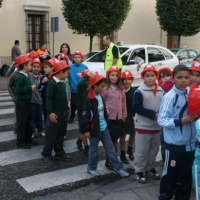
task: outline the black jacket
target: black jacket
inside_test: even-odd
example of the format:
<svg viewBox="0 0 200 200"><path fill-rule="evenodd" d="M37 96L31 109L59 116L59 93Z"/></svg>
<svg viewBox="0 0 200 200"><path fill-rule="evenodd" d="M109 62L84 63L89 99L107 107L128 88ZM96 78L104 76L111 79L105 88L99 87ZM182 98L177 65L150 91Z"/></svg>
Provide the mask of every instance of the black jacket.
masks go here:
<svg viewBox="0 0 200 200"><path fill-rule="evenodd" d="M88 95L86 98L82 115L82 121L84 133L89 132L92 137L100 137L101 132L100 129L100 125L98 107L98 101L95 97L94 93L91 90L88 94ZM107 114L105 103L103 99L102 97L102 99L104 106L104 117L105 119L107 124L107 128L109 128L109 124Z"/></svg>

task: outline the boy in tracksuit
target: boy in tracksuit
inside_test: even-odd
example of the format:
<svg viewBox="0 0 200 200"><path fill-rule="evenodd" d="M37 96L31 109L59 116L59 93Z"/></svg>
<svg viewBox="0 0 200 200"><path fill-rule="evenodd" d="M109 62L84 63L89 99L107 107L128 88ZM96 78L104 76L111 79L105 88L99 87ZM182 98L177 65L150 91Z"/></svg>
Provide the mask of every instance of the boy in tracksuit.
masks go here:
<svg viewBox="0 0 200 200"><path fill-rule="evenodd" d="M69 72L69 67L66 62L62 61L58 61L60 62L56 62L54 71L52 79L49 81L47 86L46 93L46 108L47 112L46 125L45 142L42 153L41 153L44 160L48 163L54 163L54 159L52 156L52 150L56 151L55 152L55 157L56 159L67 160L71 159L71 156L66 154L64 148L63 149L64 138L66 134L67 127L68 113L68 109L67 95L65 85L63 81L67 76Z"/></svg>
<svg viewBox="0 0 200 200"><path fill-rule="evenodd" d="M157 72L154 66L149 63L144 68L144 69L141 73L141 78L145 81L135 92L133 102L133 106L136 113L135 118L135 128L136 132L135 143L135 157L134 161L135 177L138 182L145 183L147 182L146 177L147 176L154 179L159 179L160 177L155 168L154 168L156 156L159 150L160 140L160 135L161 129L157 122L157 118L159 110L160 102L163 96L163 92L162 88L157 85L156 82L157 76Z"/></svg>
<svg viewBox="0 0 200 200"><path fill-rule="evenodd" d="M190 79L190 75L189 68L183 65L179 65L174 68L173 73L173 79L174 85L172 89L163 97L159 111L158 120L158 124L163 127L164 138L165 146L165 164L163 170L162 177L160 185L160 191L159 200L171 200L175 194L175 199L180 200L190 200L192 177L192 166L194 158L194 154L196 137L196 132L194 120L193 116L187 115L187 108L188 104L187 99L188 96L186 87L189 85Z"/></svg>
<svg viewBox="0 0 200 200"><path fill-rule="evenodd" d="M68 123L73 123L73 121L75 117L75 113L77 109L77 86L80 81L81 81L81 77L76 74L82 72L84 70L89 69L82 63L83 59L83 56L81 52L80 51L76 51L73 55L74 65L73 63L70 67L70 71L68 76L71 92L71 114Z"/></svg>

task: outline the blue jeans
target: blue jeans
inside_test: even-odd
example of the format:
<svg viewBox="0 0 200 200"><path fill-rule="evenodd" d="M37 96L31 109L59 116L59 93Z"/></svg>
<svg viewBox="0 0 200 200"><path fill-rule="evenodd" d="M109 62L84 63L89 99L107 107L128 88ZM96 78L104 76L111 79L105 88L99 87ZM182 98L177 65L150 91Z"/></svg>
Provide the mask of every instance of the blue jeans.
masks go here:
<svg viewBox="0 0 200 200"><path fill-rule="evenodd" d="M101 133L100 137L92 137L92 136L89 138L90 142L89 154L88 161L88 169L91 170L95 170L97 169L98 161L98 145L100 141L102 142L108 158L111 165L113 166L114 170L118 170L122 169L122 165L120 161L119 161L114 147L108 130L107 128L105 131L101 131Z"/></svg>
<svg viewBox="0 0 200 200"><path fill-rule="evenodd" d="M31 118L32 116L31 123L31 127L33 132L35 132L35 127L37 128L39 133L42 132L43 132L43 124L42 113L42 109L43 109L41 104L31 103Z"/></svg>

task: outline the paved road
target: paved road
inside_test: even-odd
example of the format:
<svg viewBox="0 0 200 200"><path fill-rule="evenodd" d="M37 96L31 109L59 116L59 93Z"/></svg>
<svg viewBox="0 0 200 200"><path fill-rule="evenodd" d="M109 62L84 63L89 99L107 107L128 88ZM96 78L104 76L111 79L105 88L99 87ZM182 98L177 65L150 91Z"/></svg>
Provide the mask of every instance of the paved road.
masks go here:
<svg viewBox="0 0 200 200"><path fill-rule="evenodd" d="M35 138L40 144L37 146L33 146L31 150L17 149L16 146L16 137L13 132L13 125L14 121L13 116L14 107L11 98L6 90L1 90L0 93L0 186L0 199L3 200L25 199L46 200L68 200L90 199L115 200L119 199L128 200L153 200L157 199L157 196L159 188L159 181L155 181L149 180L148 184L139 184L134 179L132 163L123 166L132 174L129 178L123 179L117 175L109 171L104 167L105 157L102 144L99 145L99 161L98 170L103 175L99 178L93 178L88 174L86 172L87 162L87 158L82 152L78 151L75 143L78 136L78 125L76 120L72 125L68 125L67 137L65 143L65 151L73 156L73 160L70 162L57 161L54 165L46 164L41 158L41 152L44 140L43 136ZM161 172L161 163L157 162L157 169ZM157 157L157 161L160 161L160 153Z"/></svg>

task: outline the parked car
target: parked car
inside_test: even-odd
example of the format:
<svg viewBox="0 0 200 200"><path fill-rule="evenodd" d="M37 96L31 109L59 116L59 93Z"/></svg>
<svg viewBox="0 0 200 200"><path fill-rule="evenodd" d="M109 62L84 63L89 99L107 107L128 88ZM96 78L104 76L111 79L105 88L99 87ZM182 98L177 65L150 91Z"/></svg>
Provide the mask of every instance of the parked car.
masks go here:
<svg viewBox="0 0 200 200"><path fill-rule="evenodd" d="M200 61L200 54L197 56L191 61L184 64L185 65L188 67L192 67L191 66L194 61Z"/></svg>
<svg viewBox="0 0 200 200"><path fill-rule="evenodd" d="M84 55L84 61L98 53L100 51L94 51L90 52Z"/></svg>
<svg viewBox="0 0 200 200"><path fill-rule="evenodd" d="M169 50L172 51L178 58L180 62L180 64L185 64L189 62L192 62L194 58L198 55L200 54L196 51L197 50L186 48L174 48Z"/></svg>
<svg viewBox="0 0 200 200"><path fill-rule="evenodd" d="M122 45L124 46L119 46L119 48L123 65L122 71L126 70L127 69L133 72L134 78L133 86L137 86L141 85L142 81L140 74L144 67L148 62L152 63L155 67L158 70L163 67L169 67L172 71L175 66L179 64L179 61L177 57L171 52L167 49L163 47L154 45ZM84 63L90 70L95 71L103 71L104 69L104 63L106 50L105 50L98 53L85 61ZM133 58L133 54L136 52L138 56L142 58L144 60L144 64L142 64L139 71L137 71L137 67L138 63L135 62Z"/></svg>

